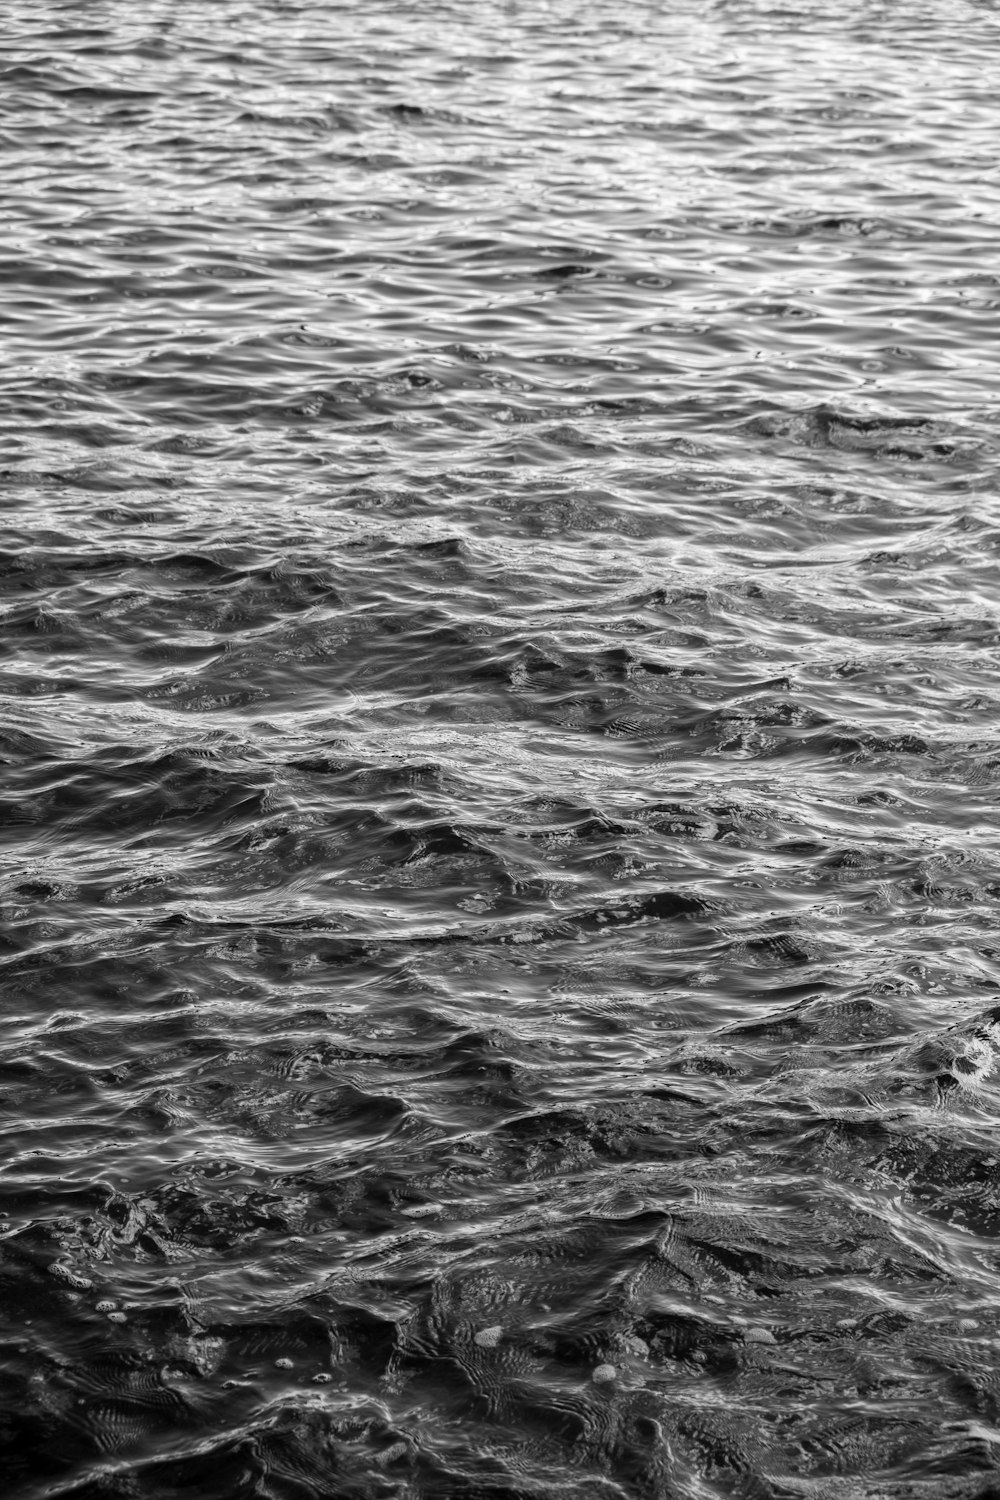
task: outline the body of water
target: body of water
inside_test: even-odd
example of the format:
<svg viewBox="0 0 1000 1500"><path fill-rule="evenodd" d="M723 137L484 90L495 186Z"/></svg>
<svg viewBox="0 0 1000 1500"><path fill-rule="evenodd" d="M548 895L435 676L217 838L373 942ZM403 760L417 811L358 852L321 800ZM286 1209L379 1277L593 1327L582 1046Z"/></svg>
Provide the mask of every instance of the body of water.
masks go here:
<svg viewBox="0 0 1000 1500"><path fill-rule="evenodd" d="M0 915L0 1418L4 1495L19 1500L959 1500L1000 1495L1000 1100L998 447L1000 13L972 0L349 1L7 0L0 51L0 500Z"/></svg>

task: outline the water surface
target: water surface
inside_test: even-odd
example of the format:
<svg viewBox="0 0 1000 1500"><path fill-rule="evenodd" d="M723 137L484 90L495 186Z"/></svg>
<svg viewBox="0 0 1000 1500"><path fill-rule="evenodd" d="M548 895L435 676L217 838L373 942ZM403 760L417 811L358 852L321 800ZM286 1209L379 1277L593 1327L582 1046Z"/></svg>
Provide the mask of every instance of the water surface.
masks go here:
<svg viewBox="0 0 1000 1500"><path fill-rule="evenodd" d="M967 0L756 0L308 3L304 0L7 0L0 84L5 220L0 239L2 942L0 1326L4 1494L29 1500L707 1500L952 1500L1000 1495L998 1052L1000 1048L997 405L1000 303L996 7Z"/></svg>

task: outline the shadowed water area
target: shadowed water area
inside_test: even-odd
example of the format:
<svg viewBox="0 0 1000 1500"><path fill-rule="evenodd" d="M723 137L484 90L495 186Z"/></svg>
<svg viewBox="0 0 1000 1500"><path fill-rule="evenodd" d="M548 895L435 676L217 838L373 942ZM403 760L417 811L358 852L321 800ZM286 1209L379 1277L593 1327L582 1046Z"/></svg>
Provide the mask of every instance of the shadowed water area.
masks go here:
<svg viewBox="0 0 1000 1500"><path fill-rule="evenodd" d="M1000 343L998 9L972 0L579 1L7 0L0 57L0 473L4 534L0 563L0 1432L4 1495L23 1500L965 1500L1000 1496L1000 935L997 408Z"/></svg>

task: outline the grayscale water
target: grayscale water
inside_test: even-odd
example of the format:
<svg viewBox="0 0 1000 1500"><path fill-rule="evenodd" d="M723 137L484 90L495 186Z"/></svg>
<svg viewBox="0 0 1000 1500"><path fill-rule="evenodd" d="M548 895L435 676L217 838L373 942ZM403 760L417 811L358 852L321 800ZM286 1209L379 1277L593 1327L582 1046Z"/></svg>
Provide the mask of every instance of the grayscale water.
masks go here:
<svg viewBox="0 0 1000 1500"><path fill-rule="evenodd" d="M996 484L1000 418L1000 10L974 0L313 0L6 0L0 49L0 473L3 507L0 1399L3 1496L27 1500L766 1500L1000 1497L1000 509Z"/></svg>

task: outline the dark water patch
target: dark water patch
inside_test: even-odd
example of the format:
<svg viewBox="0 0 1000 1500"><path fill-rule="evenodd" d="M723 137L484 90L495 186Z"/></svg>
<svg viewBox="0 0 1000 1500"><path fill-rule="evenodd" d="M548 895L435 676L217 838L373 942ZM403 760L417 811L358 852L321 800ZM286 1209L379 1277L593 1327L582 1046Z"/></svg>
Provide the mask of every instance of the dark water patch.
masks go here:
<svg viewBox="0 0 1000 1500"><path fill-rule="evenodd" d="M810 410L754 419L754 427L764 436L784 437L810 447L824 447L874 453L880 457L920 462L927 460L948 460L959 456L964 450L949 438L941 425L922 417L871 416L840 410L823 405Z"/></svg>

